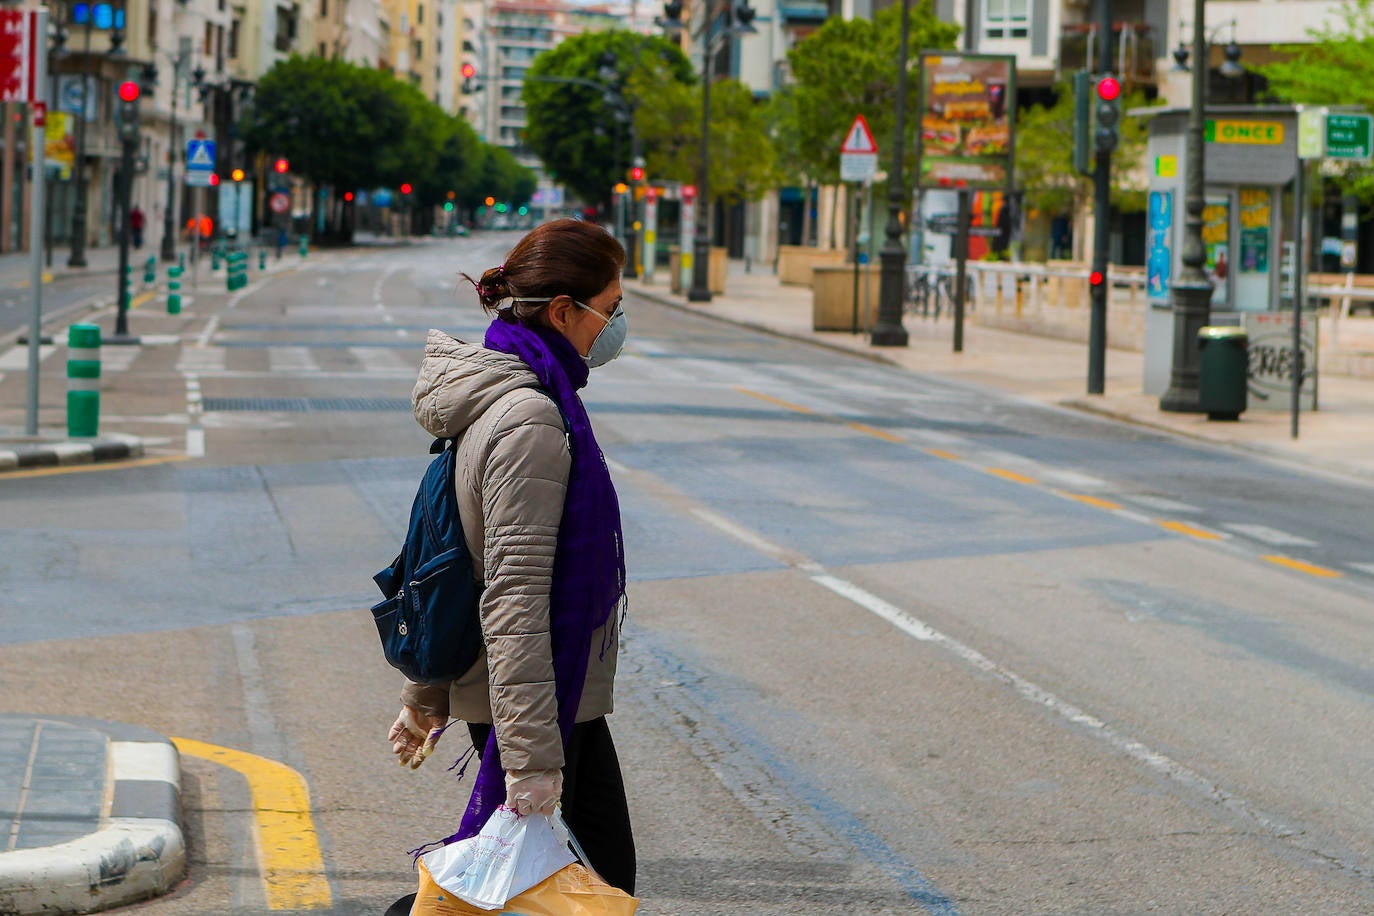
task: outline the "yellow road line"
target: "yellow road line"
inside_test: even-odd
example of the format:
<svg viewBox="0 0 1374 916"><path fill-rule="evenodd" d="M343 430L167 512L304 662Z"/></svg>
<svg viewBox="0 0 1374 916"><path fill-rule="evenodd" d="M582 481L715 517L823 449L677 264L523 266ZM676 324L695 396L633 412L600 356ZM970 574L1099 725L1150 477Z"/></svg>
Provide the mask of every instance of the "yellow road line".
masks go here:
<svg viewBox="0 0 1374 916"><path fill-rule="evenodd" d="M1122 508L1121 504L1084 494L1078 494L1066 492L1061 492L1060 495L1095 507L1110 510L1118 510Z"/></svg>
<svg viewBox="0 0 1374 916"><path fill-rule="evenodd" d="M848 422L846 425L851 428L869 435L892 442L901 443L907 441L902 438L895 435L868 425L856 422Z"/></svg>
<svg viewBox="0 0 1374 916"><path fill-rule="evenodd" d="M923 450L928 454L944 459L954 461L963 461L962 456L952 452L936 448L927 448Z"/></svg>
<svg viewBox="0 0 1374 916"><path fill-rule="evenodd" d="M310 808L308 786L297 772L281 763L248 753L191 739L173 737L172 741L181 753L215 762L241 773L248 781L254 810L259 861L269 910L322 910L332 908L332 897Z"/></svg>
<svg viewBox="0 0 1374 916"><path fill-rule="evenodd" d="M1193 537L1205 540L1219 541L1225 539L1220 534L1176 521L1158 521L1160 526L1166 529Z"/></svg>
<svg viewBox="0 0 1374 916"><path fill-rule="evenodd" d="M150 300L156 295L156 291L146 291L134 297L130 300L129 309L136 308Z"/></svg>
<svg viewBox="0 0 1374 916"><path fill-rule="evenodd" d="M987 473L1015 482L1030 485L1035 485L1040 482L1036 479L1010 470L992 467L982 469Z"/></svg>
<svg viewBox="0 0 1374 916"><path fill-rule="evenodd" d="M138 467L150 466L179 461L188 460L189 456L183 455L174 455L121 461L99 462L81 464L8 471L0 471L0 480L17 479L99 471L112 471Z"/></svg>
<svg viewBox="0 0 1374 916"><path fill-rule="evenodd" d="M1325 578L1340 578L1344 576L1341 572L1279 555L1267 555L1262 558L1269 562L1312 575Z"/></svg>
<svg viewBox="0 0 1374 916"><path fill-rule="evenodd" d="M742 387L736 387L734 390L738 392L784 408L805 414L812 414L815 412L808 408L779 399L763 393L758 392Z"/></svg>

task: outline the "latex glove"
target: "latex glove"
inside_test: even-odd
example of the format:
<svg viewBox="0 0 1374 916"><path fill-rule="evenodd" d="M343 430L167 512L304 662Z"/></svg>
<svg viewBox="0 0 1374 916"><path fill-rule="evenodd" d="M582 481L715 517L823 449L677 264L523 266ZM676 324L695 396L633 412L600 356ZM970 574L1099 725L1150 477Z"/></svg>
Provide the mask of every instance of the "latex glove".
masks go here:
<svg viewBox="0 0 1374 916"><path fill-rule="evenodd" d="M388 740L393 741L393 750L400 764L415 769L429 756L446 727L446 720L428 716L411 706L403 706L388 735Z"/></svg>
<svg viewBox="0 0 1374 916"><path fill-rule="evenodd" d="M558 805L561 797L563 779L561 769L548 770L506 770L505 777L507 796L505 805L521 815L527 815L533 813L552 814Z"/></svg>

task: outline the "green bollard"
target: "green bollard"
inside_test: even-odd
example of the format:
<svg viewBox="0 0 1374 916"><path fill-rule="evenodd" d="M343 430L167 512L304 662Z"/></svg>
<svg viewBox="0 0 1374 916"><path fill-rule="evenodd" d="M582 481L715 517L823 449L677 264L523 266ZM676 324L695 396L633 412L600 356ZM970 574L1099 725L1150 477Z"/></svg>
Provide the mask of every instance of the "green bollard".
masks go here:
<svg viewBox="0 0 1374 916"><path fill-rule="evenodd" d="M156 258L150 257L145 261L144 268L144 275L143 280L146 285L153 285L156 281Z"/></svg>
<svg viewBox="0 0 1374 916"><path fill-rule="evenodd" d="M259 248L258 270L266 270L266 263L267 259L266 250Z"/></svg>
<svg viewBox="0 0 1374 916"><path fill-rule="evenodd" d="M211 264L211 270L215 271L219 270L221 253L219 246L214 246L211 250L212 259Z"/></svg>
<svg viewBox="0 0 1374 916"><path fill-rule="evenodd" d="M307 234L301 234L299 241L299 253L301 258L306 258L308 251L308 244L309 240Z"/></svg>
<svg viewBox="0 0 1374 916"><path fill-rule="evenodd" d="M174 266L168 269L168 283L167 314L176 315L181 313L180 278L183 272L180 267Z"/></svg>
<svg viewBox="0 0 1374 916"><path fill-rule="evenodd" d="M178 266L183 272L185 268L186 256L184 251L181 251L178 256Z"/></svg>
<svg viewBox="0 0 1374 916"><path fill-rule="evenodd" d="M99 326L88 324L74 324L69 327L67 373L68 384L67 399L67 436L72 437L92 437L97 435L99 418L101 360L100 362L101 330Z"/></svg>

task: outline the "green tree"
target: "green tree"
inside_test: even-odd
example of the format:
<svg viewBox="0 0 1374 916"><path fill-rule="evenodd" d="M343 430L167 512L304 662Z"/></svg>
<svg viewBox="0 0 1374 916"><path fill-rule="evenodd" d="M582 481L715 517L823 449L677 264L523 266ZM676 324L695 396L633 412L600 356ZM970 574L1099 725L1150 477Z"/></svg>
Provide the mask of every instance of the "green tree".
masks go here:
<svg viewBox="0 0 1374 916"><path fill-rule="evenodd" d="M583 200L608 203L613 185L622 179L630 163L631 110L621 102L628 91L617 92L617 87L626 87L636 69L660 61L681 82L691 81L691 67L677 46L658 36L647 36L623 30L588 32L568 39L536 58L527 75L522 93L527 117L525 143L561 181ZM613 71L602 75L603 66ZM653 153L645 143L646 156Z"/></svg>
<svg viewBox="0 0 1374 916"><path fill-rule="evenodd" d="M774 135L786 134L789 144L788 169L827 184L838 183L840 146L856 115L864 113L880 150L893 150L897 85L901 11L898 5L880 11L872 20L829 18L823 26L788 52L787 59L796 83L793 97L786 108L774 110L783 120L774 122ZM952 48L959 29L955 25L939 21L929 0L912 8L909 20L909 59L914 60L919 49ZM905 175L914 175L915 149L911 139L916 133L919 84L913 67L906 99Z"/></svg>
<svg viewBox="0 0 1374 916"><path fill-rule="evenodd" d="M1351 0L1343 5L1334 23L1306 30L1311 43L1274 47L1279 59L1252 67L1268 80L1269 94L1279 101L1319 105L1353 105L1374 112L1374 0ZM1367 202L1374 200L1374 172L1368 166L1345 164L1340 175L1334 177L1337 186Z"/></svg>
<svg viewBox="0 0 1374 916"><path fill-rule="evenodd" d="M1071 213L1092 198L1093 179L1078 174L1073 168L1074 94L1070 83L1061 83L1056 89L1056 102L1050 106L1033 106L1018 112L1015 130L1015 166L1017 185L1023 192L1025 210L1051 214ZM1112 205L1122 212L1138 212L1145 207L1148 177L1140 168L1146 150L1147 128L1141 119L1122 116L1119 144L1112 155ZM1139 88L1122 94L1120 109L1124 112L1150 105Z"/></svg>

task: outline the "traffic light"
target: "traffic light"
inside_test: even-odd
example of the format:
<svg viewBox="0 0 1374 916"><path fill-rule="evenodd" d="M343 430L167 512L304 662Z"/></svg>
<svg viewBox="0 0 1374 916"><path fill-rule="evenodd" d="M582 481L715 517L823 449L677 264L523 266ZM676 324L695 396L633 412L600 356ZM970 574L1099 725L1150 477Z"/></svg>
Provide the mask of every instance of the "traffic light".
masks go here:
<svg viewBox="0 0 1374 916"><path fill-rule="evenodd" d="M402 183L400 186L400 191L402 195L409 195L412 193L413 189L412 185L409 183Z"/></svg>
<svg viewBox="0 0 1374 916"><path fill-rule="evenodd" d="M619 182L614 186L613 191L618 195L624 194L628 191L628 187L624 182Z"/></svg>
<svg viewBox="0 0 1374 916"><path fill-rule="evenodd" d="M274 170L279 174L286 174L289 170L289 163L287 159L283 158L277 158L274 163Z"/></svg>
<svg viewBox="0 0 1374 916"><path fill-rule="evenodd" d="M443 206L444 212L452 212L454 208L454 205L452 201L446 201Z"/></svg>
<svg viewBox="0 0 1374 916"><path fill-rule="evenodd" d="M209 183L211 187L216 187L219 185L221 180L218 174L212 173L209 178Z"/></svg>
<svg viewBox="0 0 1374 916"><path fill-rule="evenodd" d="M1102 271L1094 270L1089 275L1090 286L1095 290L1103 285L1105 281L1105 276Z"/></svg>
<svg viewBox="0 0 1374 916"><path fill-rule="evenodd" d="M629 171L630 180L637 183L643 181L645 174L644 168L639 166L634 166Z"/></svg>
<svg viewBox="0 0 1374 916"><path fill-rule="evenodd" d="M1120 115L1120 99L1121 87L1119 81L1111 75L1104 75L1096 83L1095 123L1094 142L1096 151L1100 153L1109 153L1115 149L1119 141Z"/></svg>
<svg viewBox="0 0 1374 916"><path fill-rule="evenodd" d="M492 207L495 203L495 198L491 196L486 197L484 202L487 207Z"/></svg>
<svg viewBox="0 0 1374 916"><path fill-rule="evenodd" d="M473 92L471 82L475 76L476 71L474 65L470 63L464 63L461 68L461 74L463 78L463 82L461 91L465 94Z"/></svg>
<svg viewBox="0 0 1374 916"><path fill-rule="evenodd" d="M118 113L120 139L128 142L137 142L139 134L139 100L141 93L139 83L132 81L125 81L120 84L117 91L119 100Z"/></svg>
<svg viewBox="0 0 1374 916"><path fill-rule="evenodd" d="M1092 75L1086 71L1080 70L1073 74L1074 108L1073 137L1073 170L1082 175L1092 175L1094 171L1092 115L1093 111L1092 96L1093 90Z"/></svg>
<svg viewBox="0 0 1374 916"><path fill-rule="evenodd" d="M245 171L239 167L232 170L230 177L235 182L240 182L244 180L245 176Z"/></svg>

